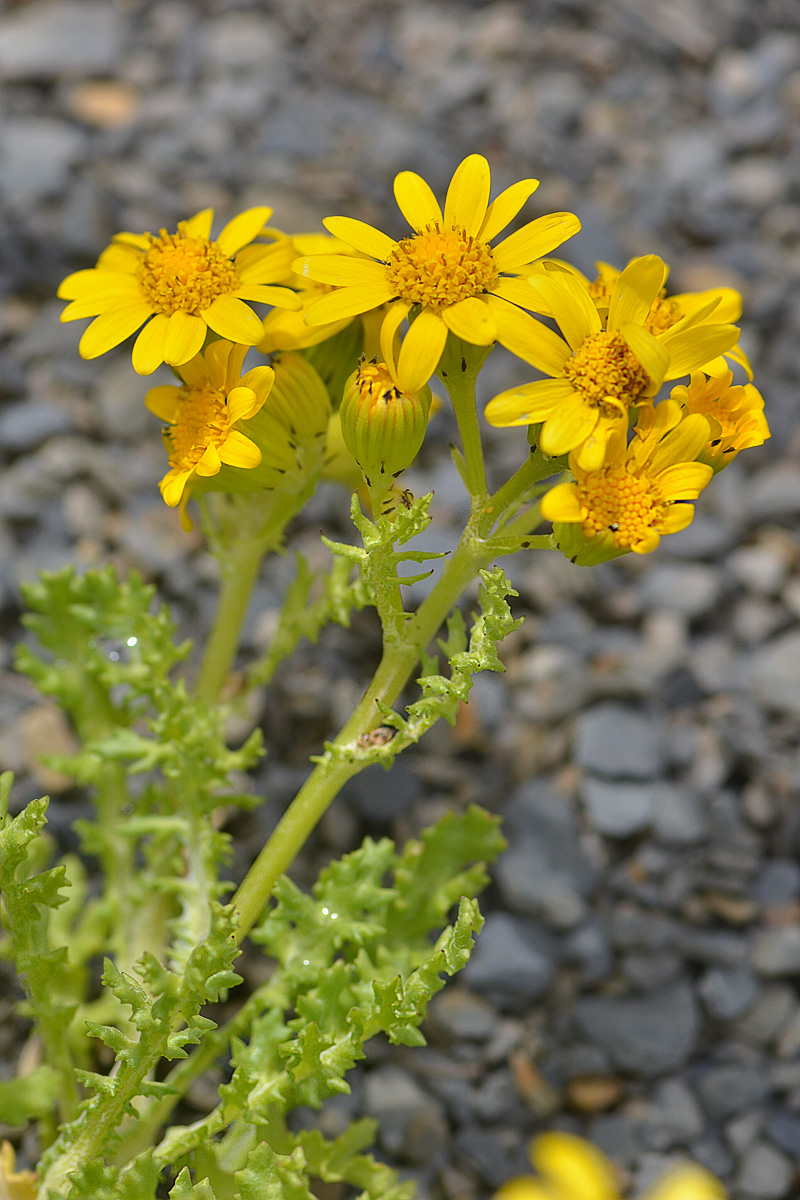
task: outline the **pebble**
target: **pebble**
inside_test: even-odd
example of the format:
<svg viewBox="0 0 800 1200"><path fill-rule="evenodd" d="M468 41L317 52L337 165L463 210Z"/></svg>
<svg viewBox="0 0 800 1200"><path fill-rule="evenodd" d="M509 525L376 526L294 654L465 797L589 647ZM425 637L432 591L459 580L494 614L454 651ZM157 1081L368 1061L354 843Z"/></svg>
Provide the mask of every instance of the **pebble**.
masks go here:
<svg viewBox="0 0 800 1200"><path fill-rule="evenodd" d="M616 999L602 996L581 998L576 1004L575 1015L579 1030L609 1052L616 1066L640 1078L649 1078L673 1071L685 1063L693 1049L700 1027L699 1014L692 990L684 982L656 993Z"/></svg>
<svg viewBox="0 0 800 1200"><path fill-rule="evenodd" d="M703 564L659 563L647 572L640 586L646 607L663 608L675 611L690 619L695 618L709 611L719 598L721 587L720 573L714 568Z"/></svg>
<svg viewBox="0 0 800 1200"><path fill-rule="evenodd" d="M0 194L13 209L41 200L64 187L70 168L81 155L84 148L84 136L81 131L66 123L49 117L21 116L6 119L0 132Z"/></svg>
<svg viewBox="0 0 800 1200"><path fill-rule="evenodd" d="M388 1153L401 1155L408 1161L419 1163L429 1161L438 1151L446 1136L446 1127L440 1106L430 1095L418 1085L410 1074L398 1066L389 1064L368 1072L365 1078L365 1103L367 1112L379 1122L379 1138L382 1146Z"/></svg>
<svg viewBox="0 0 800 1200"><path fill-rule="evenodd" d="M495 1011L485 1000L457 986L451 986L438 994L431 1003L429 1011L429 1019L437 1029L450 1038L479 1042L485 1042L493 1035L497 1027L498 1021Z"/></svg>
<svg viewBox="0 0 800 1200"><path fill-rule="evenodd" d="M748 1149L743 1158L736 1180L736 1186L743 1197L752 1197L758 1200L785 1200L789 1186L794 1175L794 1171L791 1161L778 1149L766 1142L757 1142Z"/></svg>
<svg viewBox="0 0 800 1200"><path fill-rule="evenodd" d="M697 1088L701 1104L714 1119L725 1119L765 1100L769 1092L769 1082L762 1070L749 1066L731 1064L709 1068L697 1078Z"/></svg>
<svg viewBox="0 0 800 1200"><path fill-rule="evenodd" d="M720 1020L727 1021L741 1017L754 1003L758 994L758 984L752 972L744 967L711 967L699 981L698 990L704 1005L710 1016Z"/></svg>
<svg viewBox="0 0 800 1200"><path fill-rule="evenodd" d="M753 898L764 908L784 904L800 897L800 864L792 859L776 859L766 861L753 882L752 889Z"/></svg>
<svg viewBox="0 0 800 1200"><path fill-rule="evenodd" d="M25 401L19 403L5 406L0 414L0 446L13 453L18 453L33 449L53 435L68 431L72 424L68 413L45 402Z"/></svg>
<svg viewBox="0 0 800 1200"><path fill-rule="evenodd" d="M581 796L589 822L599 833L616 838L627 838L648 828L652 821L656 796L656 788L633 783L609 782L588 776L581 783Z"/></svg>
<svg viewBox="0 0 800 1200"><path fill-rule="evenodd" d="M800 632L792 631L782 634L754 652L750 661L750 680L756 697L770 711L789 714L793 716L800 716Z"/></svg>
<svg viewBox="0 0 800 1200"><path fill-rule="evenodd" d="M462 977L467 985L488 996L513 1001L533 1001L545 994L553 976L553 961L540 934L520 919L503 913L490 913L472 956Z"/></svg>
<svg viewBox="0 0 800 1200"><path fill-rule="evenodd" d="M120 12L112 5L100 0L35 0L30 3L0 17L0 74L7 80L39 80L90 73L102 74L115 68L122 44L124 25Z"/></svg>
<svg viewBox="0 0 800 1200"><path fill-rule="evenodd" d="M704 1116L695 1096L686 1082L678 1077L661 1080L656 1086L652 1094L650 1110L645 1121L644 1132L648 1145L657 1150L667 1150L677 1145L685 1145L694 1138L700 1135L704 1127Z"/></svg>
<svg viewBox="0 0 800 1200"><path fill-rule="evenodd" d="M604 704L584 711L576 721L573 756L576 765L589 772L616 779L650 779L660 774L664 760L664 741L662 731L657 721L649 716L615 704Z"/></svg>
<svg viewBox="0 0 800 1200"><path fill-rule="evenodd" d="M787 925L762 931L755 936L751 954L751 958L754 969L760 974L769 977L791 976L800 973L800 925Z"/></svg>

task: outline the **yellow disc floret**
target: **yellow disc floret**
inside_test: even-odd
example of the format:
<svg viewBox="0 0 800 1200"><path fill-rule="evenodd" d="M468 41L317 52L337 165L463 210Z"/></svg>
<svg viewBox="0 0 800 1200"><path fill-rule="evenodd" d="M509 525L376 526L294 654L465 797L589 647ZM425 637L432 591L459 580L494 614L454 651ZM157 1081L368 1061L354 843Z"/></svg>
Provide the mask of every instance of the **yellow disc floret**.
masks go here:
<svg viewBox="0 0 800 1200"><path fill-rule="evenodd" d="M622 467L608 467L583 479L577 487L579 503L586 514L582 522L583 535L589 539L606 530L612 533L615 545L620 549L628 549L646 539L664 517L668 507L664 502L658 485L652 479L632 475Z"/></svg>
<svg viewBox="0 0 800 1200"><path fill-rule="evenodd" d="M404 239L394 247L387 264L387 280L394 293L408 303L425 305L437 312L468 298L488 292L497 284L499 276L491 249L486 243L456 228L443 230L437 223L415 236Z"/></svg>
<svg viewBox="0 0 800 1200"><path fill-rule="evenodd" d="M195 467L211 444L220 448L227 438L229 431L229 420L225 397L222 392L214 389L204 388L195 390L182 389L182 394L175 417L175 423L171 426L167 435L170 466L181 469L190 469Z"/></svg>
<svg viewBox="0 0 800 1200"><path fill-rule="evenodd" d="M234 265L215 242L205 238L187 236L180 224L177 233L172 235L163 229L158 237L154 237L137 270L137 279L146 298L155 311L168 315L178 311L197 313L207 310L216 298L236 292L241 283Z"/></svg>
<svg viewBox="0 0 800 1200"><path fill-rule="evenodd" d="M605 331L586 338L572 358L566 361L564 368L565 375L588 404L599 408L608 416L634 405L649 383L649 376L619 333Z"/></svg>

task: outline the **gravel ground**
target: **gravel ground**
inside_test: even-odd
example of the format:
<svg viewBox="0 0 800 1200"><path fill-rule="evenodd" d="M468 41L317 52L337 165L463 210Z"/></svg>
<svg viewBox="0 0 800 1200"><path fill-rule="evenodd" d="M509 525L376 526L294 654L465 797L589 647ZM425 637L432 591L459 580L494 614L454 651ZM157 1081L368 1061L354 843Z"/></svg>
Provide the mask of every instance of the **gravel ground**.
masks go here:
<svg viewBox="0 0 800 1200"><path fill-rule="evenodd" d="M645 562L626 559L588 572L552 554L513 563L525 624L507 646L508 676L479 678L470 710L454 731L438 728L387 777L360 776L325 818L313 855L349 850L367 832L406 837L450 807L476 800L504 814L511 843L485 899L487 925L469 970L434 1003L427 1050L375 1046L349 1097L327 1107L321 1121L330 1135L355 1113L381 1117L381 1152L417 1179L429 1200L480 1200L523 1163L530 1134L548 1126L588 1133L621 1167L635 1194L676 1156L688 1154L722 1176L736 1200L787 1200L800 1194L800 809L797 804L800 700L800 441L795 426L800 320L800 15L796 0L502 0L492 3L319 0L35 0L8 4L0 17L0 202L0 670L6 671L18 626L18 584L42 567L115 561L157 581L188 632L209 616L214 566L157 496L163 450L126 351L82 363L74 325L59 326L55 286L67 271L91 264L116 229L157 229L212 203L226 218L250 203L272 203L275 222L292 231L316 227L324 214L349 213L402 232L390 195L394 172L412 166L441 191L458 161L473 150L489 156L497 188L531 173L543 179L529 214L572 208L585 225L568 249L580 266L654 250L670 261L677 290L732 283L746 296L745 346L754 357L773 432L772 442L733 464L704 495L694 525ZM305 758L349 711L375 661L377 629L365 614L352 633L333 629L314 652L302 649L260 703L271 752L258 780L270 797L258 824L242 825L241 868L305 772ZM0 762L19 771L17 803L58 784L33 763L37 751L69 737L20 679L0 679ZM450 432L445 414L409 486L437 489L439 544L453 538L464 505L444 451ZM346 499L323 488L295 538L313 553L320 523L344 529ZM263 642L287 577L283 562L260 587L249 643ZM522 456L518 431L490 433L496 476ZM487 395L522 377L520 365L495 353L487 373ZM64 828L82 802L68 790L53 805Z"/></svg>

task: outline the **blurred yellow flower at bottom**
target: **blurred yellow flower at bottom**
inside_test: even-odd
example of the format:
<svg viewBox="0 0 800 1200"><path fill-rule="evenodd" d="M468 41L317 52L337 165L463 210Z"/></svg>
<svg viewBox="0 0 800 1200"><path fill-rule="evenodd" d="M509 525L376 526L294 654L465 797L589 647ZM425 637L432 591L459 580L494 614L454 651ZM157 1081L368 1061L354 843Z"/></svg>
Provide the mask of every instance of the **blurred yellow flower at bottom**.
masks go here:
<svg viewBox="0 0 800 1200"><path fill-rule="evenodd" d="M538 1175L512 1178L497 1191L493 1200L621 1200L620 1184L611 1162L592 1144L574 1135L552 1131L537 1137L530 1147L530 1159ZM725 1200L726 1193L721 1183L711 1174L695 1164L685 1163L668 1172L645 1192L639 1200Z"/></svg>
<svg viewBox="0 0 800 1200"><path fill-rule="evenodd" d="M15 1171L15 1152L10 1142L4 1140L0 1146L0 1200L36 1200L38 1191L37 1184L37 1175L30 1170Z"/></svg>

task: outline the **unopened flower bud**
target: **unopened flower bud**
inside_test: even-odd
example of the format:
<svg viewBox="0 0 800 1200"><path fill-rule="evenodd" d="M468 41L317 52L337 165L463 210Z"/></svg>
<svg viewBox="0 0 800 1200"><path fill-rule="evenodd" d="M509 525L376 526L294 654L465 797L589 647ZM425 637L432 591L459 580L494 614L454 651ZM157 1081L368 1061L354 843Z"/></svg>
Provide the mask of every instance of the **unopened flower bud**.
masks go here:
<svg viewBox="0 0 800 1200"><path fill-rule="evenodd" d="M322 437L327 429L331 408L328 392L321 377L304 355L296 352L287 352L275 358L272 365L275 373L274 383L264 408L264 412L278 421L295 437L302 442Z"/></svg>
<svg viewBox="0 0 800 1200"><path fill-rule="evenodd" d="M412 463L423 443L431 406L431 393L427 385L414 395L400 391L386 364L373 362L361 364L347 382L340 409L342 434L345 445L361 469L368 484L372 487L387 485Z"/></svg>

